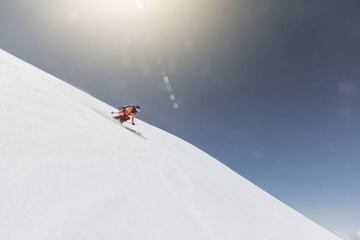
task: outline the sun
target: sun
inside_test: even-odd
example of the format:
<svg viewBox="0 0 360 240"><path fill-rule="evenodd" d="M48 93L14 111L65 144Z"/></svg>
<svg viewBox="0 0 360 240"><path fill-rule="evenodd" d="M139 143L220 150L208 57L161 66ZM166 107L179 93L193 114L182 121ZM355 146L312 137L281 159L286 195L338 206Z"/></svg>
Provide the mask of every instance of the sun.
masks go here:
<svg viewBox="0 0 360 240"><path fill-rule="evenodd" d="M141 1L142 0L136 0L137 5L140 11L143 11L143 5Z"/></svg>

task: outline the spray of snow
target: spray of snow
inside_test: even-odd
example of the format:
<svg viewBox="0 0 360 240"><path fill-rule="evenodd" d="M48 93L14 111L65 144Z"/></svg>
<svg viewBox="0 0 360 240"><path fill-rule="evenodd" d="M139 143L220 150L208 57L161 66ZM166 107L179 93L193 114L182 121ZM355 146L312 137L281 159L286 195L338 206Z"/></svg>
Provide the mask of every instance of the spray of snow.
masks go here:
<svg viewBox="0 0 360 240"><path fill-rule="evenodd" d="M343 233L335 231L335 235L336 234L342 238L342 239L347 240L360 240L360 230L357 231L353 233Z"/></svg>

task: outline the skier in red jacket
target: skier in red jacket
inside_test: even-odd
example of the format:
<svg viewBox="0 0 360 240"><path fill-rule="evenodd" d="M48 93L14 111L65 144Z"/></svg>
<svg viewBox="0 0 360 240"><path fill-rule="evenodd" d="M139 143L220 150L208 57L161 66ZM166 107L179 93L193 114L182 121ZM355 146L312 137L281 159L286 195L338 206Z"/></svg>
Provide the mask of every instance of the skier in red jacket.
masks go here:
<svg viewBox="0 0 360 240"><path fill-rule="evenodd" d="M122 123L126 121L131 119L132 126L133 125L135 125L135 122L134 122L136 114L139 112L140 112L140 107L136 105L127 105L120 108L119 109L118 115L113 118L120 120L119 121ZM114 113L113 111L112 113Z"/></svg>

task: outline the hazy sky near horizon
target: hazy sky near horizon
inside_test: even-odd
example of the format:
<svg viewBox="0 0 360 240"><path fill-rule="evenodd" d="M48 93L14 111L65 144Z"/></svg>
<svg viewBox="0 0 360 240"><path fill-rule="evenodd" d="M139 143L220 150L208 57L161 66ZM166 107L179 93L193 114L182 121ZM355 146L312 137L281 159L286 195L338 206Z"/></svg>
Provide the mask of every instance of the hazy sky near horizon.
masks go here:
<svg viewBox="0 0 360 240"><path fill-rule="evenodd" d="M355 0L302 1L272 0L172 0L0 0L0 48L5 50L64 80L114 106L135 103L142 106L141 119L166 130L199 147L281 200L328 228L348 232L360 229L360 2Z"/></svg>

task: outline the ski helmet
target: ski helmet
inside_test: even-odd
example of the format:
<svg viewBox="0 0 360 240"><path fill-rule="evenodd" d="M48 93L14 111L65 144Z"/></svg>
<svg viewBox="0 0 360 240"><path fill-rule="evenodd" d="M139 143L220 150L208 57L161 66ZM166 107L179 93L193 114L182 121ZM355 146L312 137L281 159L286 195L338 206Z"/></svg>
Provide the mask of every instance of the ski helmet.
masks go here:
<svg viewBox="0 0 360 240"><path fill-rule="evenodd" d="M140 112L140 107L139 106L135 106L136 111L139 112Z"/></svg>

